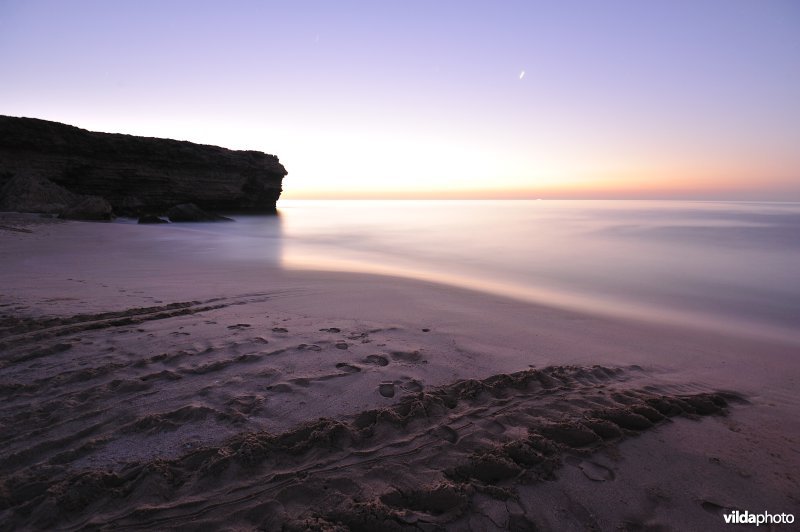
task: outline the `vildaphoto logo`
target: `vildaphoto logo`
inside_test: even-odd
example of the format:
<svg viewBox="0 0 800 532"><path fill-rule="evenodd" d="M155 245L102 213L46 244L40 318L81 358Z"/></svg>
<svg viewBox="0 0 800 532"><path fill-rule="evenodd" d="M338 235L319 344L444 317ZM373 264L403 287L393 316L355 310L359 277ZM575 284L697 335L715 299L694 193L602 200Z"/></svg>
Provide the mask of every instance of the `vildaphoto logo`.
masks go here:
<svg viewBox="0 0 800 532"><path fill-rule="evenodd" d="M761 513L753 513L746 511L733 510L729 513L723 515L726 524L754 524L757 526L764 524L790 524L794 523L794 515L785 513L775 514L771 514L765 511Z"/></svg>

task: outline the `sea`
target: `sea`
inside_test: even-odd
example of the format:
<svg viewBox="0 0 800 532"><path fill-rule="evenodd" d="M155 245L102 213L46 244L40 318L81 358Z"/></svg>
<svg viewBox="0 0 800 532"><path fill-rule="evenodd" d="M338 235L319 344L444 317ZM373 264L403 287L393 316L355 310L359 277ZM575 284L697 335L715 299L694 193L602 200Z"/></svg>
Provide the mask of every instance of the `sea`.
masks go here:
<svg viewBox="0 0 800 532"><path fill-rule="evenodd" d="M420 279L561 308L765 337L800 344L800 203L785 202L517 200L279 200L277 216L235 216L236 223L174 224L175 228L201 235L212 250L234 260L250 260L290 270L349 271Z"/></svg>

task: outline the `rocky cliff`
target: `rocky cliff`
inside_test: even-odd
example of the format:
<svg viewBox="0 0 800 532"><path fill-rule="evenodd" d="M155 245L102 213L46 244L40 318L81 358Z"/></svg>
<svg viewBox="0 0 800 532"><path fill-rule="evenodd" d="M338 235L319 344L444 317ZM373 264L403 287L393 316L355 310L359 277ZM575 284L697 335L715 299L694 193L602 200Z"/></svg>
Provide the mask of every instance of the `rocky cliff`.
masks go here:
<svg viewBox="0 0 800 532"><path fill-rule="evenodd" d="M235 151L219 147L174 140L92 132L60 123L36 119L0 116L0 189L17 177L38 181L46 179L66 189L72 194L98 196L108 201L117 215L137 215L145 213L161 213L178 204L193 203L205 210L238 212L273 213L282 189L282 179L287 173L276 156L254 151Z"/></svg>

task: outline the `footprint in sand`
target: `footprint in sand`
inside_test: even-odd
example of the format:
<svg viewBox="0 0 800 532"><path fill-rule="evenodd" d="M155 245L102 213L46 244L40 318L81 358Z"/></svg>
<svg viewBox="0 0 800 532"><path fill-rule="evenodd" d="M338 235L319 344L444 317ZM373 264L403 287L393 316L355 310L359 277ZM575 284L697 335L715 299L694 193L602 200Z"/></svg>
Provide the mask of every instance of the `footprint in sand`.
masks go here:
<svg viewBox="0 0 800 532"><path fill-rule="evenodd" d="M704 499L701 503L701 507L708 512L714 514L720 514L724 512L732 510L733 509L727 507Z"/></svg>
<svg viewBox="0 0 800 532"><path fill-rule="evenodd" d="M413 379L408 381L401 384L401 388L406 391L414 393L417 393L422 391L424 387L419 381Z"/></svg>
<svg viewBox="0 0 800 532"><path fill-rule="evenodd" d="M362 370L358 367L347 363L341 362L343 363L338 363L336 364L336 368L341 370L345 372L346 373L356 373L361 371Z"/></svg>
<svg viewBox="0 0 800 532"><path fill-rule="evenodd" d="M613 471L607 467L595 462L588 460L584 460L577 457L570 456L565 459L566 463L580 468L584 475L592 481L601 482L613 480L615 479L615 475Z"/></svg>
<svg viewBox="0 0 800 532"><path fill-rule="evenodd" d="M379 384L378 390L381 396L386 398L390 398L394 397L395 393L395 386L393 382L383 382Z"/></svg>
<svg viewBox="0 0 800 532"><path fill-rule="evenodd" d="M318 330L321 332L337 333L341 332L341 329L337 328L333 327L335 328L324 328Z"/></svg>
<svg viewBox="0 0 800 532"><path fill-rule="evenodd" d="M319 345L313 344L299 344L297 347L298 350L308 350L318 352L322 350L322 349Z"/></svg>
<svg viewBox="0 0 800 532"><path fill-rule="evenodd" d="M272 330L273 332L278 333L288 333L288 329L287 329L283 327L273 327Z"/></svg>
<svg viewBox="0 0 800 532"><path fill-rule="evenodd" d="M343 342L340 342L335 344L335 347L338 349L345 350L349 348L348 344Z"/></svg>
<svg viewBox="0 0 800 532"><path fill-rule="evenodd" d="M251 327L251 325L249 324L243 323L239 323L237 324L228 326L227 328L231 330L242 330Z"/></svg>
<svg viewBox="0 0 800 532"><path fill-rule="evenodd" d="M392 381L385 381L380 383L378 389L381 396L388 398L394 397L396 392L396 387L398 386L406 392L417 393L423 390L423 385L418 381L406 377L400 380Z"/></svg>
<svg viewBox="0 0 800 532"><path fill-rule="evenodd" d="M397 361L412 363L423 363L427 362L422 359L422 354L417 350L409 352L401 351L395 351L390 354L392 358Z"/></svg>
<svg viewBox="0 0 800 532"><path fill-rule="evenodd" d="M386 366L390 363L386 357L379 355L368 355L364 360L365 363L373 365L382 366Z"/></svg>

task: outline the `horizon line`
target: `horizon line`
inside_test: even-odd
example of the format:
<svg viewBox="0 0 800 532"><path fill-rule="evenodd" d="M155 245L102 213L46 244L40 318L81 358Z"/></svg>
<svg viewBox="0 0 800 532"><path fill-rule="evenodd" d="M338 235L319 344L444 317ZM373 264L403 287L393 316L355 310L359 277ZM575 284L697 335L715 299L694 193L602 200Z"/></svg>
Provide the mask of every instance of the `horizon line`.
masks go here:
<svg viewBox="0 0 800 532"><path fill-rule="evenodd" d="M278 200L293 201L677 201L700 202L758 202L781 203L800 203L800 199L739 198L711 197L694 198L688 197L565 197L513 197L404 197L372 196L367 197L335 196L305 196L303 197L282 197Z"/></svg>

